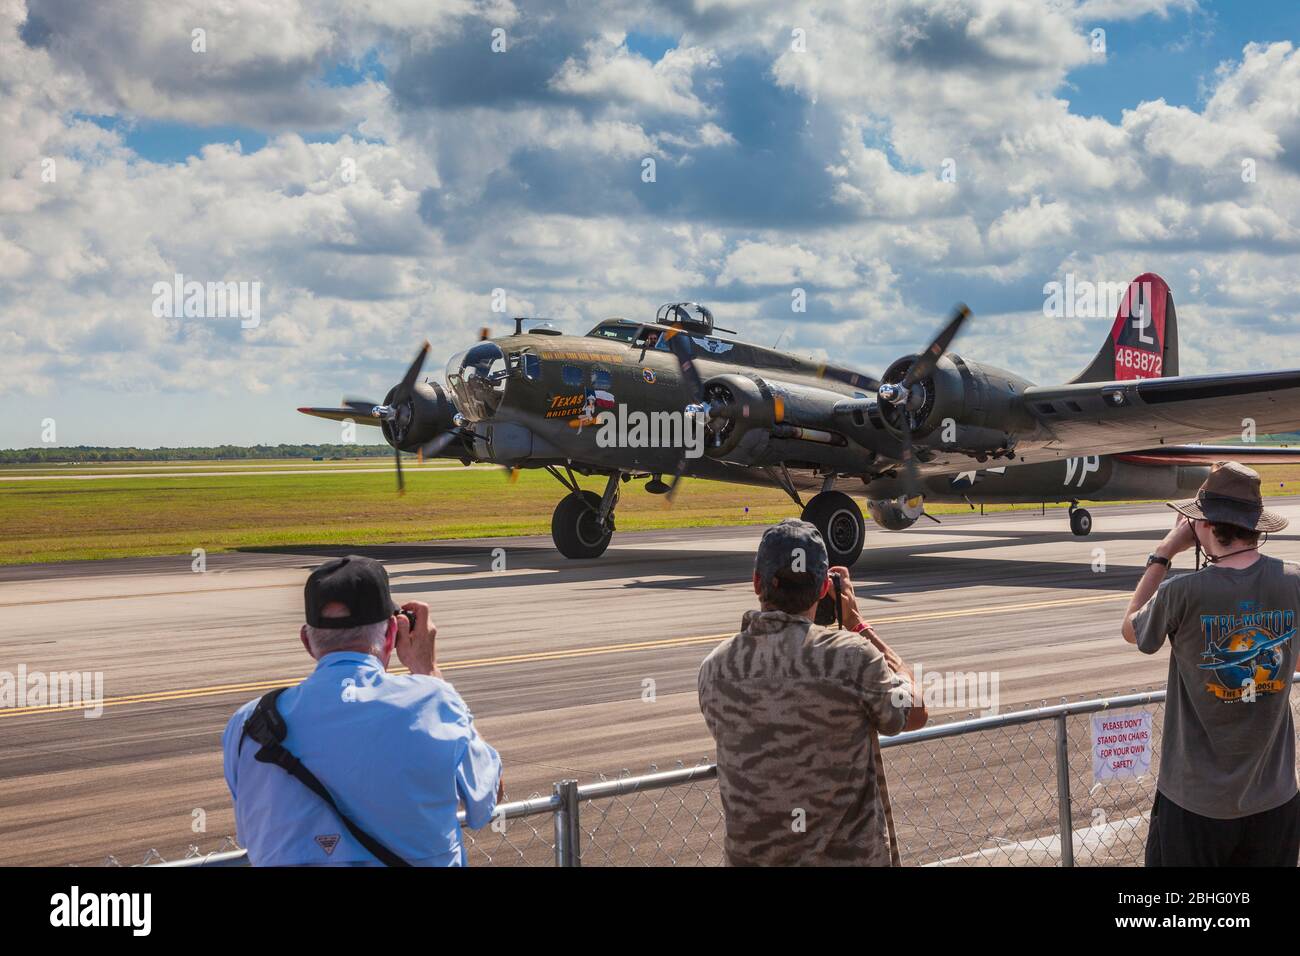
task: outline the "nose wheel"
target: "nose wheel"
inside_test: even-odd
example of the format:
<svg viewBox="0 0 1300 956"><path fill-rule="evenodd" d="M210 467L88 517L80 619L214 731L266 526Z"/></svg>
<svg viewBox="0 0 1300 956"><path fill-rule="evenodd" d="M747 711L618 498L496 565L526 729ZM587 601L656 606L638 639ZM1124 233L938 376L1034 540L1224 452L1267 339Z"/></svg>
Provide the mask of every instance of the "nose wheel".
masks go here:
<svg viewBox="0 0 1300 956"><path fill-rule="evenodd" d="M1068 512L1070 529L1075 536L1083 537L1088 535L1092 529L1092 518L1089 511L1072 504Z"/></svg>
<svg viewBox="0 0 1300 956"><path fill-rule="evenodd" d="M803 510L802 518L817 527L825 543L832 566L851 567L861 555L865 541L865 523L860 508L852 498L842 492L827 491L815 495Z"/></svg>

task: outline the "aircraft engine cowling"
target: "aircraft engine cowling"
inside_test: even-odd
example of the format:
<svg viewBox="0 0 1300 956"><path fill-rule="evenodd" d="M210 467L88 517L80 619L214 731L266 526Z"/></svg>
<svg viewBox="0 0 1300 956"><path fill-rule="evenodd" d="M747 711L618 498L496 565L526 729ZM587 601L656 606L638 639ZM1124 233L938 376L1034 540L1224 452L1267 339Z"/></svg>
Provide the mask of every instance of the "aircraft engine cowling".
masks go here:
<svg viewBox="0 0 1300 956"><path fill-rule="evenodd" d="M767 445L774 422L773 401L770 389L760 378L736 374L723 374L704 382L704 400L712 409L707 420L705 438L705 449L708 456L735 461L745 461L757 457Z"/></svg>
<svg viewBox="0 0 1300 956"><path fill-rule="evenodd" d="M885 428L899 438L902 433L901 415L909 415L914 440L926 445L965 452L980 460L1010 456L1015 443L1014 435L1017 431L1034 429L1034 421L1024 407L1022 393L1031 383L1001 369L964 360L958 355L945 354L936 363L933 372L913 385L903 404L880 403L881 419ZM916 357L905 356L891 365L880 379L885 383L900 383Z"/></svg>
<svg viewBox="0 0 1300 956"><path fill-rule="evenodd" d="M899 531L908 528L920 518L924 510L924 502L920 496L910 499L904 497L880 500L868 499L867 504L869 513L877 524L888 530Z"/></svg>
<svg viewBox="0 0 1300 956"><path fill-rule="evenodd" d="M438 435L454 426L453 417L457 410L439 383L419 382L413 386L408 400L396 406L394 419L380 423L384 438L390 445L403 451L414 452ZM396 386L387 393L385 404L392 405L400 386Z"/></svg>

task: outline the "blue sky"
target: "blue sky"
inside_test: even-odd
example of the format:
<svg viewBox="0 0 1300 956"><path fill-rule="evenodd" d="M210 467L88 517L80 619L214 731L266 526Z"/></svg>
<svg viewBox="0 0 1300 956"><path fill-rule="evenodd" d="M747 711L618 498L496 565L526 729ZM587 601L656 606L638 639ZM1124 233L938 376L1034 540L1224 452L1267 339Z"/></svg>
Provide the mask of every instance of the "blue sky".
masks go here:
<svg viewBox="0 0 1300 956"><path fill-rule="evenodd" d="M1084 67L1069 74L1066 94L1074 111L1083 115L1099 115L1118 123L1123 109L1135 106L1135 95L1147 100L1161 98L1172 105L1196 108L1202 104L1206 88L1212 84L1219 64L1239 58L1242 48L1250 42L1293 41L1300 36L1300 4L1283 0L1261 0L1257 2L1204 4L1201 11L1172 11L1167 20L1145 18L1137 21L1098 21L1106 31L1106 42L1114 58L1106 67Z"/></svg>
<svg viewBox="0 0 1300 956"><path fill-rule="evenodd" d="M59 422L59 444L161 444L335 440L334 426L296 415L296 405L334 403L343 394L382 397L423 336L432 340L431 371L486 325L506 325L490 308L493 289L506 289L510 314L547 314L575 332L610 314L651 315L660 302L689 297L712 303L723 325L812 354L833 355L872 373L923 341L955 299L969 301L978 316L958 351L1051 381L1084 365L1110 323L1104 315L1062 323L1042 317L1043 285L1066 275L1117 282L1152 268L1170 280L1183 322L1186 371L1224 370L1237 354L1300 365L1290 321L1300 239L1300 111L1296 107L1300 4L1275 2L1239 5L1171 0L963 0L751 5L741 11L691 3L586 12L529 5L347 11L303 0L296 11L236 0L220 15L196 0L145 8L114 0L88 8L69 0L27 0L24 20L0 19L0 96L13 107L0 116L0 342L10 356L0 446L38 445L46 418ZM256 324L155 315L153 287L178 273L202 281L258 283L262 311ZM810 310L790 313L792 289L804 289ZM1105 55L1087 49L1094 28L1105 29ZM192 25L203 24L207 49L193 51ZM494 29L508 37L504 53L491 49ZM656 164L654 183L641 179L647 157Z"/></svg>

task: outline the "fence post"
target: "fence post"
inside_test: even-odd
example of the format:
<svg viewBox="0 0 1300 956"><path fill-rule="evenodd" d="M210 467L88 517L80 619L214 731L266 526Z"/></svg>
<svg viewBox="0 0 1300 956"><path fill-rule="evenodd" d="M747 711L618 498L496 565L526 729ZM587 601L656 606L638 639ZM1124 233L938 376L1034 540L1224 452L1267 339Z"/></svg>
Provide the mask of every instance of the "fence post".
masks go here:
<svg viewBox="0 0 1300 956"><path fill-rule="evenodd" d="M1061 714L1056 717L1057 732L1056 749L1056 769L1058 796L1058 811L1061 845L1061 856L1062 866L1074 867L1072 814L1070 790L1067 715Z"/></svg>
<svg viewBox="0 0 1300 956"><path fill-rule="evenodd" d="M555 841L556 867L581 867L580 826L579 816L578 783L573 779L566 779L554 784L554 793L560 799L554 815Z"/></svg>

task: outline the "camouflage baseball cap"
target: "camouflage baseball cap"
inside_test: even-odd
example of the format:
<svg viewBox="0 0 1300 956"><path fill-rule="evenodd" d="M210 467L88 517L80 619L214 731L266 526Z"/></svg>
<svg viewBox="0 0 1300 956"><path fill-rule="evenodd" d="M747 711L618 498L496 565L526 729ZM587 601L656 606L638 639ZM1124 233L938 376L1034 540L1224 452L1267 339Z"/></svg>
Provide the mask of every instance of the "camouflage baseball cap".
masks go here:
<svg viewBox="0 0 1300 956"><path fill-rule="evenodd" d="M806 572L816 581L824 579L829 570L829 558L822 536L816 527L809 522L796 519L786 519L765 531L757 551L755 569L762 580L769 581L780 572Z"/></svg>

